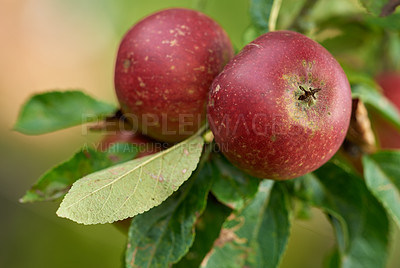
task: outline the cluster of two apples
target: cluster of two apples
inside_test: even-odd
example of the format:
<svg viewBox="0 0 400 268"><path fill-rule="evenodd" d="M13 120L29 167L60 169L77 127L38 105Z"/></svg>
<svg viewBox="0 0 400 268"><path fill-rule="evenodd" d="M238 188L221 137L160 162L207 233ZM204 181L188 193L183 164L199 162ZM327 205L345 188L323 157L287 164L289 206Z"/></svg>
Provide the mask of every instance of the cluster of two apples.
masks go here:
<svg viewBox="0 0 400 268"><path fill-rule="evenodd" d="M225 156L234 164L250 174L260 178L279 179L288 179L297 177L316 169L328 160L339 148L347 131L351 110L351 96L349 84L343 70L330 53L317 43L301 34L288 31L278 31L264 34L243 48L239 54L234 56L233 47L226 32L214 20L199 12L186 9L167 9L146 17L129 30L120 44L115 71L115 89L125 117L142 133L156 140L172 143L178 142L194 134L207 119L216 141Z"/></svg>

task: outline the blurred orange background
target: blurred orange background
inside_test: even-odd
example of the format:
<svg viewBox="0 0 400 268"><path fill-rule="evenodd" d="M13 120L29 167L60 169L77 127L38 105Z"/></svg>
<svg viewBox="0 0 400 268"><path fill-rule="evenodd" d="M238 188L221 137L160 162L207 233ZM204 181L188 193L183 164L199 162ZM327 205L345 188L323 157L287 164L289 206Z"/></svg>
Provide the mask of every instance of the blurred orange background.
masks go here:
<svg viewBox="0 0 400 268"><path fill-rule="evenodd" d="M1 172L0 203L2 219L0 223L0 267L15 268L26 267L33 268L59 267L121 267L126 237L111 225L83 226L56 216L57 202L30 204L19 204L18 200L40 175L53 166L68 158L84 144L100 139L100 134L94 133L82 136L82 126L39 136L27 136L11 131L21 106L32 94L53 89L82 89L89 94L101 100L117 104L113 88L113 73L115 57L119 41L126 30L143 16L163 8L176 6L200 9L220 23L227 31L237 48L241 48L242 42L241 36L249 23L248 2L243 0L229 0L207 1L203 0L159 1L151 0L141 1L83 0L0 0L0 92L1 130L0 134ZM320 211L313 210L314 218L310 221L295 220L289 245L281 267L321 267L325 256L333 246L335 241L330 225ZM400 243L397 235L394 244L389 267L400 267L400 260L394 256L400 253Z"/></svg>

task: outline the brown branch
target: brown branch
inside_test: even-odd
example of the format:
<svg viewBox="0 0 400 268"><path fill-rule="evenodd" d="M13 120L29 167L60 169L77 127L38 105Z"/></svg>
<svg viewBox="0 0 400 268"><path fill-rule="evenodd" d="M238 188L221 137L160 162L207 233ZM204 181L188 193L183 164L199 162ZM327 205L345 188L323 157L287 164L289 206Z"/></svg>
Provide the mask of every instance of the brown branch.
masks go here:
<svg viewBox="0 0 400 268"><path fill-rule="evenodd" d="M396 7L400 5L400 0L389 0L387 4L385 5L384 6L381 11L380 16L383 17L387 16L391 14L395 11Z"/></svg>

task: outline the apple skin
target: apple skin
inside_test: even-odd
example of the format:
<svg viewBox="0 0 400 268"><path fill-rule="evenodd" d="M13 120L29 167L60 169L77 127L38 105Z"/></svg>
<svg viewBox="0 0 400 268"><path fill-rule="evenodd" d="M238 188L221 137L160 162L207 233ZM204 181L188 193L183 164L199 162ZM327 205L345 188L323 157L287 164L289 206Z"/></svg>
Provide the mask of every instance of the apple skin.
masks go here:
<svg viewBox="0 0 400 268"><path fill-rule="evenodd" d="M395 127L379 116L374 114L373 117L373 123L377 136L380 145L382 149L400 149L400 131L395 128ZM400 112L400 72L387 72L381 74L376 77L376 80L383 90L384 95L393 103Z"/></svg>
<svg viewBox="0 0 400 268"><path fill-rule="evenodd" d="M249 44L226 65L222 73L217 76L212 85L208 105L208 117L211 130L220 149L233 164L252 175L261 178L280 180L295 178L315 170L331 158L339 148L345 137L349 124L351 112L351 92L347 77L338 63L327 50L314 41L301 34L289 31L278 31L264 34ZM315 100L310 96L306 98L301 86L308 91L320 89L318 92L314 92Z"/></svg>
<svg viewBox="0 0 400 268"><path fill-rule="evenodd" d="M232 45L225 31L214 21L205 15L197 11L186 9L177 8L160 11L143 19L127 32L120 45L115 68L115 90L125 116L144 134L161 141L174 142L180 141L195 133L198 128L204 123L206 115L206 102L210 86L213 80L233 56L234 52Z"/></svg>

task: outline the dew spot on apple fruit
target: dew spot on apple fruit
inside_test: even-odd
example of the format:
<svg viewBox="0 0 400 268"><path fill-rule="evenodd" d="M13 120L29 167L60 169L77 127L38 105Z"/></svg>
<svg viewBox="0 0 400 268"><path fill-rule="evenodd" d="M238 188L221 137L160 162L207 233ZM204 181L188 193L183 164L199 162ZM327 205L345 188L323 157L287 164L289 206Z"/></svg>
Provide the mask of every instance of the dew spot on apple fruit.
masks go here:
<svg viewBox="0 0 400 268"><path fill-rule="evenodd" d="M123 62L123 67L125 71L130 68L131 64L131 61L129 59L125 59Z"/></svg>
<svg viewBox="0 0 400 268"><path fill-rule="evenodd" d="M308 79L308 83L311 84L312 84L313 80L312 74L313 73L309 72L307 74Z"/></svg>
<svg viewBox="0 0 400 268"><path fill-rule="evenodd" d="M277 139L276 135L272 135L270 139L272 142L275 142Z"/></svg>
<svg viewBox="0 0 400 268"><path fill-rule="evenodd" d="M140 87L142 87L142 88L146 86L146 85L143 81L141 77L136 78L138 79Z"/></svg>
<svg viewBox="0 0 400 268"><path fill-rule="evenodd" d="M195 71L201 71L201 72L205 71L205 66L200 66L192 69Z"/></svg>

